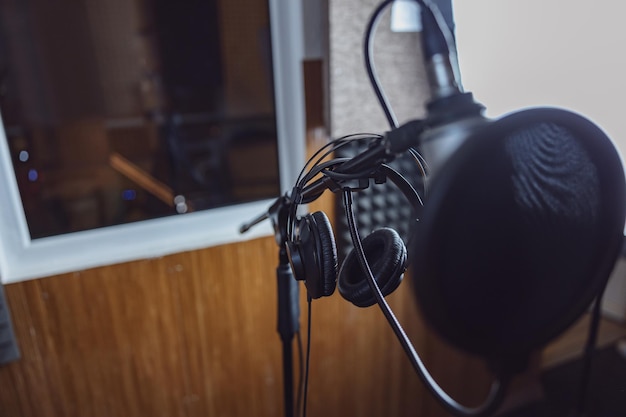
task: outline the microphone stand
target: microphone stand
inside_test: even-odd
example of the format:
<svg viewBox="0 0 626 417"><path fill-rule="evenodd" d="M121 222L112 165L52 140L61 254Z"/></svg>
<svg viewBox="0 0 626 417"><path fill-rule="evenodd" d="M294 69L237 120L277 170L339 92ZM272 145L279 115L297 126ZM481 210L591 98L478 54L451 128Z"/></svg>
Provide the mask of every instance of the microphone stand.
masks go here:
<svg viewBox="0 0 626 417"><path fill-rule="evenodd" d="M294 417L295 410L294 395L293 358L293 341L295 336L299 331L299 318L300 314L299 299L299 286L293 275L286 249L287 234L286 225L291 203L287 197L283 196L278 198L268 211L240 228L240 232L244 233L253 226L267 219L271 221L274 230L276 242L279 248L278 265L276 269L277 287L277 328L282 344L283 383L284 417Z"/></svg>
<svg viewBox="0 0 626 417"><path fill-rule="evenodd" d="M294 278L287 256L284 245L279 252L279 264L276 270L278 289L278 330L282 344L283 369L284 399L285 416L290 417L294 415L293 363L293 341L294 337L299 331L299 318L300 314L299 303L299 289L297 281Z"/></svg>

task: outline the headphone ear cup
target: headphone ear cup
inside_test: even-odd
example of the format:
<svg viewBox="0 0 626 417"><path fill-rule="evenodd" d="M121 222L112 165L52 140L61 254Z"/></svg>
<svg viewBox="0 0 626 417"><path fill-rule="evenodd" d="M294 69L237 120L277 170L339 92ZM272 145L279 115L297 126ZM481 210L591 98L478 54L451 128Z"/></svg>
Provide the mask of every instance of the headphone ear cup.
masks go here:
<svg viewBox="0 0 626 417"><path fill-rule="evenodd" d="M337 276L337 267L338 263L336 246L330 222L325 213L319 211L308 215L303 220L303 224L301 227L301 241L299 249L300 256L303 260L304 277L307 290L310 297L316 299L325 296L329 296L333 294L336 286Z"/></svg>
<svg viewBox="0 0 626 417"><path fill-rule="evenodd" d="M401 238L395 230L388 228L381 228L368 235L362 242L364 253L375 279L384 296L388 295L398 287L402 279L407 266L407 250ZM354 248L347 256L340 270L338 280L338 288L341 295L347 300L359 307L368 307L376 303L376 299L370 287L360 264Z"/></svg>

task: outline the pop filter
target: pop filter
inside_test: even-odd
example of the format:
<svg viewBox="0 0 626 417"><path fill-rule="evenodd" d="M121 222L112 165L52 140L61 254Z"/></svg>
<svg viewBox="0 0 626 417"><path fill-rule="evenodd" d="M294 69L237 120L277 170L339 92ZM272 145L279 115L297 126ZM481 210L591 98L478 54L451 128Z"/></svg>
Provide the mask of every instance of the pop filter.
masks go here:
<svg viewBox="0 0 626 417"><path fill-rule="evenodd" d="M522 369L530 353L545 344L572 324L585 310L604 287L622 244L626 205L624 173L618 154L608 137L593 123L578 115L564 110L541 108L521 111L477 127L436 173L430 185L412 252L415 294L426 320L442 337L455 346L486 359L496 368L513 371Z"/></svg>

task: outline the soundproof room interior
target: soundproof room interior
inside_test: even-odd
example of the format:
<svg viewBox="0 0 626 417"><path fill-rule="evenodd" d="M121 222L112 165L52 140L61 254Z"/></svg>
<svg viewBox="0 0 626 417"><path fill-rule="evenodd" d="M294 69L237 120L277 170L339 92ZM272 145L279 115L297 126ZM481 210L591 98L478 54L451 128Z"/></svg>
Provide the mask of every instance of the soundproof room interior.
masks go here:
<svg viewBox="0 0 626 417"><path fill-rule="evenodd" d="M625 6L612 1L502 0L73 0L1 0L0 13L0 417L304 417L309 416L488 417L626 417L626 164L626 125L620 109L626 92Z"/></svg>

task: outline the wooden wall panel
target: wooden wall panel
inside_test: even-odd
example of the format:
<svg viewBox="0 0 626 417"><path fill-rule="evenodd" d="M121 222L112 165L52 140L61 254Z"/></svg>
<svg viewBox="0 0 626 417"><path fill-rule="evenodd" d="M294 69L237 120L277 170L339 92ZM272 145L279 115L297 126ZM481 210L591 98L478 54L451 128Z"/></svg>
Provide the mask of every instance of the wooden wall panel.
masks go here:
<svg viewBox="0 0 626 417"><path fill-rule="evenodd" d="M7 297L13 312L17 336L22 350L22 359L0 370L0 386L14 386L19 393L12 398L3 396L2 409L12 410L11 415L54 416L121 416L246 415L250 406L275 414L279 384L278 351L275 347L275 284L271 262L275 251L272 240L265 239L244 244L220 247L205 251L185 253L165 258L136 262L16 284L7 286Z"/></svg>
<svg viewBox="0 0 626 417"><path fill-rule="evenodd" d="M241 243L7 285L6 290L22 355L21 359L0 369L0 415L14 417L126 416L282 416L282 379L280 342L276 330L276 280L274 273L277 251L273 239L265 238ZM432 416L445 415L424 390L379 310L375 307L361 310L336 295L313 302L309 415L340 416L419 415ZM429 351L429 340L417 316L407 282L388 299L416 342L418 350ZM302 332L305 340L306 305L302 291ZM453 368L451 375L459 376Z"/></svg>
<svg viewBox="0 0 626 417"><path fill-rule="evenodd" d="M274 272L277 249L271 237L247 242L7 285L6 290L22 355L21 360L0 368L0 415L14 417L124 416L282 416L281 346L276 331L276 281ZM308 415L341 416L417 415L426 416L445 415L426 393L377 307L359 309L336 295L313 302L311 366ZM448 354L440 355L417 316L408 285L404 284L388 299L421 351L428 352L439 364L427 359L436 369L453 357ZM448 372L448 383L457 394L466 392L464 378L469 370L462 356ZM302 331L306 324L306 306L302 304Z"/></svg>

